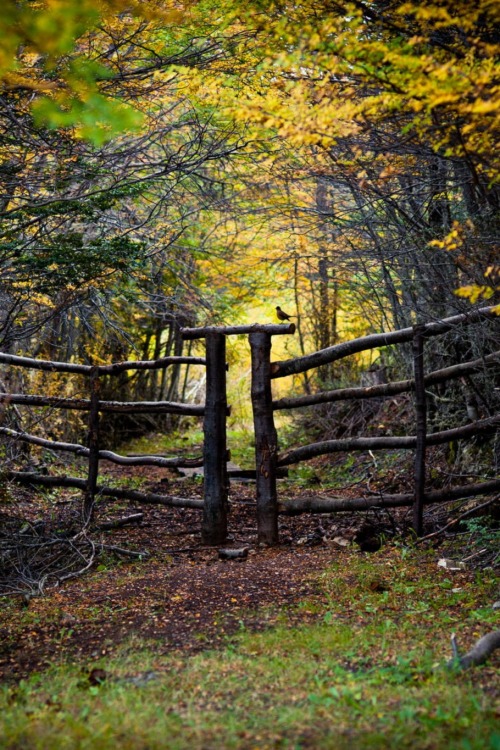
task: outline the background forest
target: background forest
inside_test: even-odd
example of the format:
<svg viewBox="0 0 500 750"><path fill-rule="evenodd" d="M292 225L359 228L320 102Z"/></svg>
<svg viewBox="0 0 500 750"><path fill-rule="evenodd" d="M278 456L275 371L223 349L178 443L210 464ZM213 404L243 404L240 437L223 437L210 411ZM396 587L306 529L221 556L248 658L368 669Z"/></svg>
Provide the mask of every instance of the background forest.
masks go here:
<svg viewBox="0 0 500 750"><path fill-rule="evenodd" d="M498 299L499 159L498 5L494 1L419 3L393 1L271 3L250 2L57 2L7 2L2 17L0 120L0 349L4 352L89 364L187 353L178 331L183 326L273 321L276 303L296 316L298 332L287 352L294 356L356 336L446 317ZM103 398L179 400L203 387L188 371L171 368L161 377L156 370L124 378ZM432 369L487 355L498 348L498 328L486 323L428 349ZM440 395L449 412L493 414L498 406L498 384L487 374ZM5 371L0 384L5 391L33 390L78 395L78 381L38 375L29 384ZM10 408L1 416L5 426L43 432L39 414ZM380 352L376 371L406 377L411 371L411 360ZM356 382L372 362L360 359L354 368L322 373L323 384ZM160 425L122 419L107 426L115 440ZM78 416L51 423L54 437L70 439L83 430ZM303 378L295 388L308 391L316 385ZM229 356L241 363L242 352L237 345Z"/></svg>
<svg viewBox="0 0 500 750"><path fill-rule="evenodd" d="M0 748L136 750L200 748L500 750L498 684L500 396L500 158L500 5L497 0L147 0L3 0L0 13L0 705ZM221 355L215 386L198 373L203 344L182 338L182 327L276 323L277 305L291 315L297 332L273 337L273 406L269 405L268 333L260 331L251 390L248 339L238 336L207 335L207 353ZM410 328L401 345L365 350L346 359L315 356L316 370L292 369L297 358L362 336ZM229 447L249 484L226 473L224 357L228 359ZM489 307L432 337L410 327ZM189 402L181 411L132 413L128 402ZM146 360L190 354L199 361L153 369L150 362L131 370L129 360ZM22 356L50 361L37 369L9 366ZM204 463L206 477L179 477L178 468L198 469ZM379 386L371 400L359 386ZM126 361L115 369L86 367Z"/></svg>

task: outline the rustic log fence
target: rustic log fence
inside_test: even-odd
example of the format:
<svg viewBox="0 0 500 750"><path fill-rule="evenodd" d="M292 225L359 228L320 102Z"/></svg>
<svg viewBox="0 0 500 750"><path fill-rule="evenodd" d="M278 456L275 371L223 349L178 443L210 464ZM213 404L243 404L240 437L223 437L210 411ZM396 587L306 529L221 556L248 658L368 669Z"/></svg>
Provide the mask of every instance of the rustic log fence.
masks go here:
<svg viewBox="0 0 500 750"><path fill-rule="evenodd" d="M343 452L392 449L414 450L415 454L414 493L349 499L339 498L302 498L281 504L274 501L275 494L269 481L268 503L263 502L270 515L265 528L274 528L274 519L279 512L289 513L312 512L325 513L374 507L413 506L413 524L417 536L422 534L423 510L424 504L462 498L494 492L500 490L500 479L446 490L446 492L425 492L425 459L427 447L496 431L500 424L500 414L496 414L460 427L433 433L427 432L427 388L431 385L454 379L491 367L498 367L500 360L500 350L484 357L425 374L424 369L424 346L426 338L443 335L459 327L494 320L496 313L492 306L437 321L382 334L373 334L336 345L312 354L282 362L268 363L272 378L279 378L308 371L340 360L353 354L390 345L412 343L414 378L375 386L332 390L310 395L279 399L272 402L273 411L353 399L378 398L413 391L416 417L416 435L404 437L363 437L324 441L279 453L276 447L274 466L283 467L318 456L336 452ZM270 422L267 433L268 443L275 440L274 423ZM265 541L275 544L276 538L271 533Z"/></svg>
<svg viewBox="0 0 500 750"><path fill-rule="evenodd" d="M130 361L98 366L34 359L0 352L0 363L15 367L85 376L89 383L89 399L10 393L0 393L0 405L47 407L88 412L88 437L86 445L51 440L0 425L0 435L17 441L39 446L55 452L68 452L87 459L87 478L60 476L49 476L32 471L5 471L3 477L23 484L50 487L71 487L83 491L82 517L85 527L92 521L96 495L147 504L160 504L165 506L196 508L203 512L201 530L203 541L209 544L222 544L227 537L228 476L227 465L229 458L226 435L226 419L230 411L227 404L226 381L225 339L227 335L249 333L264 329L270 335L294 332L294 326L271 325L267 326L237 326L206 329L183 329L183 338L190 340L204 338L206 343L206 358L175 356L146 361ZM100 447L99 415L104 412L124 413L167 413L195 417L204 417L204 441L203 456L196 458L149 456L123 456ZM100 379L104 376L114 376L129 370L161 369L169 366L182 364L206 366L206 396L204 405L163 401L151 402L120 402L100 399ZM120 465L151 465L168 468L204 468L204 499L178 497L98 485L99 462L105 459Z"/></svg>
<svg viewBox="0 0 500 750"><path fill-rule="evenodd" d="M258 539L262 544L273 545L278 544L278 515L306 512L326 513L375 507L413 506L413 522L416 533L421 536L424 504L490 493L500 489L500 479L438 492L425 492L425 460L427 447L491 432L500 426L500 414L459 427L436 433L427 434L426 405L426 387L499 365L500 350L478 359L428 373L424 373L424 343L426 338L445 334L459 327L495 319L495 310L489 307L437 321L382 334L374 334L356 339L301 357L281 362L271 362L272 335L291 334L295 332L295 325L245 326L182 330L185 339L248 333L251 352L252 370L251 394L254 424L257 518ZM281 468L327 453L392 449L414 450L415 454L414 493L360 498L353 499L304 497L284 503L278 502L276 481ZM406 392L414 392L417 428L415 436L359 438L326 441L303 446L280 454L273 412L282 409L290 409L350 399L365 399L385 397ZM360 352L403 343L413 343L414 378L376 386L331 390L310 395L272 400L271 379L305 372L334 362ZM220 484L219 491L212 494L212 514L223 513L215 507L228 499Z"/></svg>
<svg viewBox="0 0 500 750"><path fill-rule="evenodd" d="M0 363L55 372L79 373L89 378L89 399L75 399L0 392L0 404L47 406L89 412L87 446L48 440L6 427L0 427L0 434L57 451L66 451L88 458L87 479L45 476L32 472L6 471L6 477L27 484L74 487L84 492L83 513L84 524L91 522L96 494L140 502L201 509L203 515L201 530L203 541L208 544L222 544L227 538L228 486L226 420L231 408L227 405L225 340L228 335L248 334L251 352L252 374L251 395L255 436L255 468L258 540L265 545L278 544L278 515L306 512L325 513L381 507L413 506L413 524L417 534L421 535L424 504L490 493L500 489L500 479L450 489L445 492L425 492L425 459L427 447L492 432L500 425L500 415L493 415L460 427L428 434L426 415L426 390L429 386L500 365L500 351L494 352L482 358L425 373L424 364L425 340L430 337L442 335L459 327L496 319L492 307L393 332L365 336L301 357L281 362L271 362L272 335L294 334L295 326L290 324L189 328L181 329L184 340L205 339L206 357L170 357L143 362L124 362L102 366L94 366L38 360L0 353ZM328 453L388 449L411 450L415 452L414 493L370 496L351 499L331 497L303 497L282 503L277 498L277 478L284 467ZM280 453L273 412L345 400L359 400L392 396L401 393L414 393L417 427L415 436L398 437L388 436L351 438L314 443ZM204 442L203 457L193 459L152 456L125 457L99 447L99 414L106 411L125 413L169 413L204 418ZM308 395L272 400L271 380L300 373L326 365L360 352L403 343L413 343L414 378L371 386L330 390ZM99 383L102 376L119 374L125 370L163 368L174 364L205 365L207 373L205 405L168 402L148 402L127 403L99 400ZM151 465L167 467L204 467L204 499L174 497L98 485L99 463L103 458L124 465Z"/></svg>
<svg viewBox="0 0 500 750"><path fill-rule="evenodd" d="M84 494L82 514L84 525L88 525L92 519L96 494L144 503L159 503L164 505L203 508L203 501L172 497L123 489L98 486L99 462L104 459L120 465L151 465L168 468L198 467L203 465L203 457L188 459L181 457L166 458L159 456L124 456L100 448L99 417L100 412L131 413L168 413L196 417L204 416L207 406L163 401L155 402L120 402L100 400L100 379L104 376L116 376L124 371L135 370L160 369L177 365L201 365L207 367L207 378L213 379L211 367L205 358L176 356L147 361L129 361L106 365L95 366L35 359L0 353L0 363L21 368L83 375L89 381L89 398L85 399L9 393L0 393L0 404L45 407L88 412L88 440L86 446L42 438L22 431L0 426L0 435L22 442L39 446L57 452L69 452L88 459L87 480L65 476L48 476L34 472L6 471L4 476L20 483L53 487L72 487L82 490ZM207 401L210 407L210 396Z"/></svg>

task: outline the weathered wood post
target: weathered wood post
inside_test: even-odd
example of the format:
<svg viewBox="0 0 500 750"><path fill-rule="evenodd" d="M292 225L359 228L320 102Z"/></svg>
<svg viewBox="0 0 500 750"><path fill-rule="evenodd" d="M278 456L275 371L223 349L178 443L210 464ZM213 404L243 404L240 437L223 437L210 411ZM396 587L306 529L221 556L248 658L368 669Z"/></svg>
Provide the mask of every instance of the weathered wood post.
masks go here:
<svg viewBox="0 0 500 750"><path fill-rule="evenodd" d="M424 376L424 333L425 327L416 325L413 331L413 352L415 387L416 435L415 468L414 467L415 479L413 513L413 528L418 537L422 536L423 530L423 514L426 471L426 447L427 411Z"/></svg>
<svg viewBox="0 0 500 750"><path fill-rule="evenodd" d="M271 383L271 365L270 361L271 345L271 334L264 332L251 332L249 338L251 349L252 375L251 395L253 411L255 442L256 472L256 489L258 542L275 546L278 542L278 511L276 481L277 438L273 415Z"/></svg>
<svg viewBox="0 0 500 750"><path fill-rule="evenodd" d="M99 369L97 366L92 369L89 380L90 384L90 405L88 425L88 448L89 448L87 481L83 504L83 522L86 527L92 520L93 516L98 475L99 459L99 400L100 390Z"/></svg>
<svg viewBox="0 0 500 750"><path fill-rule="evenodd" d="M224 333L208 330L205 336L206 344L206 361L207 377L204 428L204 503L202 527L202 540L208 544L222 544L227 538L227 508L228 492L226 419L227 414L226 377L226 342Z"/></svg>

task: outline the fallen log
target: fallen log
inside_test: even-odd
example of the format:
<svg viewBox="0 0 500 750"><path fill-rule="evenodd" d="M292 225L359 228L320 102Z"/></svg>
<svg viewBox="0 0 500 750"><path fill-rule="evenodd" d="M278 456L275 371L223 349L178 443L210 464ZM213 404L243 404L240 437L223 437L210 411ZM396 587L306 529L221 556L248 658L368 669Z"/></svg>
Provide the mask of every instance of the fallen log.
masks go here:
<svg viewBox="0 0 500 750"><path fill-rule="evenodd" d="M135 513L128 516L112 521L104 521L99 524L98 527L101 530L110 530L123 527L132 523L138 522L142 520L145 514L141 513Z"/></svg>
<svg viewBox="0 0 500 750"><path fill-rule="evenodd" d="M456 653L452 659L447 662L447 668L457 668L464 670L483 664L496 649L500 647L500 630L496 630L480 638L471 650L461 657ZM452 638L453 650L457 652L456 642L454 636Z"/></svg>

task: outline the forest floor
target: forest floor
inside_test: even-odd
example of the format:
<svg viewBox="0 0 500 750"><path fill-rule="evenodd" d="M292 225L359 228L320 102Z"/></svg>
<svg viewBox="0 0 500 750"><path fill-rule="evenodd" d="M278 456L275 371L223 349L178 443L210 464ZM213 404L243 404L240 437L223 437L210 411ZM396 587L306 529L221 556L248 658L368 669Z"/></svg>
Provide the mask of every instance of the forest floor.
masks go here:
<svg viewBox="0 0 500 750"><path fill-rule="evenodd" d="M315 582L317 574L350 545L362 522L359 516L346 516L325 522L311 516L283 517L280 522L280 545L275 548L258 547L253 483L230 483L229 539L223 548L248 548L248 557L240 560L219 560L218 548L204 546L200 538L201 511L194 509L173 508L156 505L133 507L128 503L100 500L98 506L98 522L113 520L137 512L144 514L139 523L107 531L94 531L92 536L103 543L145 553L143 560L132 560L112 555L101 556L92 572L56 587L49 587L44 597L11 597L0 622L0 680L19 680L63 657L98 659L110 653L133 634L155 641L161 652L178 649L194 652L226 643L229 636L243 626L256 630L270 626L284 608L291 608L305 599L312 600L322 596ZM66 500L52 501L24 489L15 489L15 502L10 504L15 516L34 522L48 512L57 513L59 523L69 512ZM147 478L147 491L202 498L203 487L199 480L165 479L165 471L145 466L129 472L136 479L142 472ZM106 477L125 476L123 468L107 465Z"/></svg>
<svg viewBox="0 0 500 750"><path fill-rule="evenodd" d="M498 680L500 650L492 654L485 665L459 674L444 667L451 656L450 637L454 631L463 654L482 635L498 627L498 579L493 569L445 568L437 563L451 552L439 536L421 545L398 533L408 527L407 509L379 514L280 517L280 545L272 549L258 546L253 483L231 483L228 547L249 549L246 559L220 560L218 549L200 542L200 510L99 500L91 540L108 546L85 575L46 587L45 596L10 596L3 599L0 629L0 747L12 749L83 748L138 750L196 748L200 750L275 748L327 749L409 747L425 750L499 750L500 686ZM67 491L44 493L13 487L2 503L2 519L46 526L70 525L81 499ZM187 497L202 497L201 480L181 480L158 469L142 468L141 490ZM144 516L136 524L104 531L97 525L140 511ZM123 469L105 465L106 482L123 479ZM145 553L139 560L111 552L111 546ZM302 491L287 484L281 488L283 495Z"/></svg>
<svg viewBox="0 0 500 750"><path fill-rule="evenodd" d="M93 538L109 545L146 553L140 561L102 553L91 573L48 588L46 597L11 597L4 608L0 628L0 680L20 680L61 658L103 659L133 635L153 640L161 653L179 649L194 652L226 644L229 637L243 627L258 631L271 626L286 609L290 621L308 619L307 610L293 611L303 601L320 603L325 594L317 584L318 574L335 561L355 554L364 555L355 541L373 551L380 546L380 536L407 525L409 509L393 510L390 518L365 514L340 514L322 519L311 515L280 517L280 545L275 548L258 547L253 483L230 483L229 540L223 547L248 548L246 559L220 560L217 548L204 546L200 539L201 512L196 509L173 508L156 505L133 507L127 502L101 499L98 504L97 522L116 520L137 511L144 515L139 523L107 531L93 530ZM108 480L142 479L142 488L152 492L202 498L202 481L178 478L154 467L122 468L104 461L101 466ZM59 494L57 499L16 488L10 507L15 516L33 522L49 513L58 520L70 522L72 503ZM437 566L440 550L431 548L431 566ZM459 574L473 579L474 570Z"/></svg>

